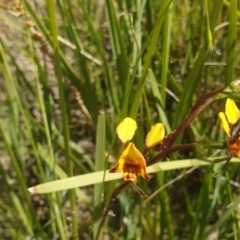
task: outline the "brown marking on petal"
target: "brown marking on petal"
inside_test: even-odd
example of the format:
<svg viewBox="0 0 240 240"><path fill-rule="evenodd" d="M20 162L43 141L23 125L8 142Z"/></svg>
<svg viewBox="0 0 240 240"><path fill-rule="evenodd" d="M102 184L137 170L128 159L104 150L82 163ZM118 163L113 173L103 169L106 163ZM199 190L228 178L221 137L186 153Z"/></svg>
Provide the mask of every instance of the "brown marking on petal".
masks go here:
<svg viewBox="0 0 240 240"><path fill-rule="evenodd" d="M139 169L138 169L139 167L137 165L133 166L135 165L124 164L123 171L124 171L123 180L124 181L131 181L136 182L137 178L137 176Z"/></svg>
<svg viewBox="0 0 240 240"><path fill-rule="evenodd" d="M136 182L137 178L138 173L139 174L148 181L150 181L150 178L146 172L146 168L143 168L143 166L136 165L124 164L123 169L124 174L123 176L123 180L126 181L131 181Z"/></svg>
<svg viewBox="0 0 240 240"><path fill-rule="evenodd" d="M146 171L146 166L145 162L140 161L139 162L137 158L135 161L135 164L126 164L125 162L123 170L124 172L124 169L128 169L130 167L134 168L136 172L137 176L138 174L140 175L146 180L149 182L150 180L150 178ZM137 161L138 163L138 164L136 163ZM127 173L127 170L126 171Z"/></svg>
<svg viewBox="0 0 240 240"><path fill-rule="evenodd" d="M136 182L137 180L137 174L134 172L125 172L122 178L124 182L125 181L129 181Z"/></svg>
<svg viewBox="0 0 240 240"><path fill-rule="evenodd" d="M109 170L110 173L114 173L122 171L122 169L119 169L119 163L117 163L114 167Z"/></svg>

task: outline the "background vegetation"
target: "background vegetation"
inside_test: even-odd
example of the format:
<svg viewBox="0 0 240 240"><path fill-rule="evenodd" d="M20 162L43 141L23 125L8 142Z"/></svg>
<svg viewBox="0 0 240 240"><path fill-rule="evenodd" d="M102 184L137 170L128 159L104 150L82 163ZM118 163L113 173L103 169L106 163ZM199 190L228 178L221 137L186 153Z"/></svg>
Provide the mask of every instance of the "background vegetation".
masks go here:
<svg viewBox="0 0 240 240"><path fill-rule="evenodd" d="M134 141L139 149L143 148L145 136L153 123L163 122L168 133L172 132L185 118L198 98L204 94L227 85L240 76L240 40L239 28L240 8L238 0L170 1L138 0L134 1L122 0L88 0L6 1L0 3L0 145L0 192L0 239L92 239L96 237L101 217L113 191L119 185L120 180L103 183L101 178L97 184L76 189L42 195L29 195L27 188L37 184L111 168L116 161L123 146L116 137L115 127L124 117L129 116L137 120L138 127ZM239 192L239 177L238 164L230 163L226 171L216 177L211 176L222 167L222 163L203 167L195 167L186 171L175 165L173 170L153 174L149 184L139 177L138 186L148 195L159 189L158 193L148 202L134 190L128 189L122 192L114 203L103 226L99 239L240 239ZM195 142L224 142L227 137L220 131L217 113L224 110L225 100L219 100L207 108L187 129L178 141L182 143ZM225 156L227 152L200 145L194 149L182 151L169 156L169 164L176 160L197 158L204 159L210 156Z"/></svg>

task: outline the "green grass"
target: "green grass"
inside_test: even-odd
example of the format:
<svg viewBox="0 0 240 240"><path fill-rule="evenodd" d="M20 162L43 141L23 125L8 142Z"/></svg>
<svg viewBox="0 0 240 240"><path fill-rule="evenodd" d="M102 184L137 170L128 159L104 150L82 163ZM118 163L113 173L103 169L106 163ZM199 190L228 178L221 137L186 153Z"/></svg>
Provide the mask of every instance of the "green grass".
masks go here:
<svg viewBox="0 0 240 240"><path fill-rule="evenodd" d="M0 235L5 239L95 239L101 226L99 240L108 235L112 239L208 239L211 234L217 234L217 239L239 239L239 214L236 208L240 201L238 197L239 185L238 158L232 159L223 174L212 176L224 166L226 150L218 150L226 140L225 134L221 131L217 114L224 110L225 98L230 94L235 100L240 101L238 86L226 87L240 76L239 35L240 5L238 1L169 1L88 0L36 1L25 0L18 3L13 1L0 3L0 101L0 177L1 181L0 212ZM158 163L148 168L152 178L148 184L141 176L136 184L147 194L142 198L135 187L121 189L121 174L111 174L105 171L114 165L123 147L116 135L116 126L127 115L137 120L138 127L133 141L139 149L143 150L146 133L154 123L162 122L168 135L177 128L186 118L200 97L217 89L227 87L224 91L215 96L213 102L204 109L176 140L174 144L200 143L194 148L180 150L166 156ZM36 185L44 194L29 195L28 188ZM156 152L152 151L146 156L147 163L155 158ZM115 202L110 198L117 195ZM104 210L109 206L109 214Z"/></svg>

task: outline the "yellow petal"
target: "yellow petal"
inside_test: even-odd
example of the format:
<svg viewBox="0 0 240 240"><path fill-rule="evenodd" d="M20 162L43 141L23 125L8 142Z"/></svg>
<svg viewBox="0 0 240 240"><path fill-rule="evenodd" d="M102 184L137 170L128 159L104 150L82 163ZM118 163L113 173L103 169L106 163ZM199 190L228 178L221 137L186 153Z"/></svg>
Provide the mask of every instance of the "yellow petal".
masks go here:
<svg viewBox="0 0 240 240"><path fill-rule="evenodd" d="M133 136L137 128L137 126L136 121L130 118L125 118L117 127L116 131L119 138L123 143L125 143L133 138Z"/></svg>
<svg viewBox="0 0 240 240"><path fill-rule="evenodd" d="M120 158L115 166L108 171L111 173L115 173L123 171L124 159Z"/></svg>
<svg viewBox="0 0 240 240"><path fill-rule="evenodd" d="M122 155L122 157L125 159L124 170L123 169L124 173L130 167L134 167L136 172L136 174L140 174L143 177L148 181L150 180L150 178L147 173L146 170L146 163L145 159L142 154L135 146L131 141L124 151ZM126 170L125 169L126 167Z"/></svg>
<svg viewBox="0 0 240 240"><path fill-rule="evenodd" d="M143 177L148 181L151 180L146 171L146 163L145 159L142 154L135 146L131 141L126 148L122 153L117 163L109 172L113 173L122 171L124 172L123 179L125 181L129 181L136 182L137 178L137 174L138 176L139 174Z"/></svg>
<svg viewBox="0 0 240 240"><path fill-rule="evenodd" d="M156 145L162 141L165 135L165 131L164 127L162 123L159 123L155 124L155 125L151 127L151 129L148 133L146 137L146 143L145 143L147 147L152 147Z"/></svg>
<svg viewBox="0 0 240 240"><path fill-rule="evenodd" d="M234 101L228 98L226 102L225 111L225 113L229 122L229 123L234 124L239 120L240 116L240 112L236 105Z"/></svg>
<svg viewBox="0 0 240 240"><path fill-rule="evenodd" d="M225 114L222 112L221 111L218 115L218 117L219 117L221 121L221 125L220 125L222 129L226 132L229 137L230 137L230 130L229 125L226 118Z"/></svg>
<svg viewBox="0 0 240 240"><path fill-rule="evenodd" d="M150 178L146 171L146 168L141 168L139 173L144 179L145 177L145 181L146 179L149 183L150 179Z"/></svg>
<svg viewBox="0 0 240 240"><path fill-rule="evenodd" d="M146 166L146 163L144 158L141 152L135 147L134 143L130 142L127 147L123 152L120 158L121 158L125 159L125 163L132 165L142 165Z"/></svg>

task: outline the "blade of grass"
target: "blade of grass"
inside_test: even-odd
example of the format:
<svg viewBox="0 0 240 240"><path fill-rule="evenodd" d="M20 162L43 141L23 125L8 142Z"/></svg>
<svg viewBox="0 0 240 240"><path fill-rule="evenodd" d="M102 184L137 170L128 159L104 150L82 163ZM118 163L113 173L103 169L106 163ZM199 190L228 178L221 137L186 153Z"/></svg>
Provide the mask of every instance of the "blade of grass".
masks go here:
<svg viewBox="0 0 240 240"><path fill-rule="evenodd" d="M226 0L223 0L224 5L229 7L230 6L230 2ZM237 11L237 15L239 19L240 17L240 11Z"/></svg>
<svg viewBox="0 0 240 240"><path fill-rule="evenodd" d="M240 202L240 197L239 197L234 200L234 201L229 204L227 209L224 213L215 224L208 229L199 239L199 240L203 240L207 239L210 235L212 233L218 229L224 226L227 222L231 216L233 212L238 206Z"/></svg>
<svg viewBox="0 0 240 240"><path fill-rule="evenodd" d="M226 85L233 81L234 77L235 57L235 49L237 34L237 0L232 0L230 1L229 14L229 22L227 38L227 47L226 51L227 53L226 68L225 81Z"/></svg>
<svg viewBox="0 0 240 240"><path fill-rule="evenodd" d="M160 81L161 87L161 92L162 106L165 107L166 101L166 91L168 76L168 70L169 58L170 44L171 36L172 14L172 10L174 2L171 2L169 5L168 9L166 11L164 19L163 28L163 35L162 42L163 40L162 47L162 52L161 71L161 83Z"/></svg>
<svg viewBox="0 0 240 240"><path fill-rule="evenodd" d="M65 190L78 187L82 187L91 185L101 183L105 173L105 182L123 178L122 177L122 173L117 173L113 174L106 171L100 171L98 172L90 173L82 175L69 178L63 179L42 184L37 185L29 188L29 193L45 193L58 191ZM161 171L167 171L176 169L187 168L195 166L205 166L213 163L214 162L218 161L219 158L209 158L208 160L192 159L173 160L168 162L160 162L146 168L148 173L155 173ZM230 163L239 163L240 161L238 158L232 158Z"/></svg>
<svg viewBox="0 0 240 240"><path fill-rule="evenodd" d="M192 232L188 235L193 237L193 239L199 239L199 236L202 231L207 223L206 224L205 219L207 219L209 206L208 207L209 201L209 192L211 192L209 188L211 186L212 176L212 170L211 168L207 168L205 173L203 177L204 179L202 180L206 183L204 184L202 184L200 191L199 197L196 202L194 210L194 218L192 219L193 223ZM200 220L200 224L199 222Z"/></svg>
<svg viewBox="0 0 240 240"><path fill-rule="evenodd" d="M98 120L97 127L96 144L95 163L95 171L97 171L104 170L105 164L105 159L106 131L106 124L105 115L100 115ZM103 180L102 178L103 182L95 185L94 188L94 205L95 207L99 205L102 201L102 197L104 186L104 178ZM94 239L96 238L99 226L101 220L99 219L98 221L94 223L93 228L93 233ZM98 239L102 239L103 235L101 232Z"/></svg>
<svg viewBox="0 0 240 240"><path fill-rule="evenodd" d="M8 91L13 91L14 95L14 99L15 98L22 116L25 124L25 128L23 132L26 137L30 142L32 146L34 155L35 156L39 172L43 182L46 182L46 178L41 162L40 158L34 138L31 131L32 128L29 122L28 116L24 107L21 102L22 99L20 99L17 83L16 82L15 83L11 74L4 55L2 51L3 64L4 63L6 74L6 80L8 80L12 85L11 89ZM56 220L59 228L59 232L62 240L63 238L64 240L64 234L61 230L62 228L63 230L61 222L59 218L57 218ZM48 198L50 206L50 214L53 215L55 214L52 212L53 206L57 204L53 200L53 205L52 203L52 199L48 196ZM11 154L9 152L9 156L10 154L12 160L15 161L15 157ZM37 221L36 225L39 226L39 222ZM51 227L55 228L54 223ZM21 177L21 181L25 178ZM29 209L31 209L30 206L29 204ZM34 213L33 216L35 216ZM41 232L43 231L38 231Z"/></svg>
<svg viewBox="0 0 240 240"><path fill-rule="evenodd" d="M170 133L171 131L170 125L165 112L163 108L162 102L162 98L160 94L159 88L157 82L157 81L153 72L151 71L153 70L149 70L148 76L149 76L151 87L153 94L154 99L156 102L155 101L155 106L157 109L160 121L163 123L167 133Z"/></svg>
<svg viewBox="0 0 240 240"><path fill-rule="evenodd" d="M5 171L2 167L2 165L0 165L0 171L8 187L8 191L10 192L11 200L17 212L19 217L21 218L22 222L26 229L29 235L33 237L34 235L33 229L32 227L31 220L29 214L29 212L24 209L21 199L16 195L12 188L12 186L9 175Z"/></svg>
<svg viewBox="0 0 240 240"><path fill-rule="evenodd" d="M13 149L14 143L13 145L10 141L10 137L6 127L4 127L4 122L0 120L0 131L7 151L9 155L12 162L12 165L17 176L17 178L20 184L22 193L24 198L29 205L29 209L32 213L33 211L30 198L27 194L27 187L25 181L24 183L25 178L23 177L17 157L14 152ZM22 113L24 112L20 102L19 97L17 93L15 84L8 64L6 60L5 54L2 46L0 42L0 59L3 66L5 81L7 81L8 91L10 95L10 96L15 100L10 102L11 108L16 113L20 112ZM40 227L39 223L34 221L37 227ZM15 119L19 119L19 116L16 118ZM39 167L40 171L42 170ZM27 127L25 128L29 130ZM15 143L16 145L16 142L12 142ZM26 118L23 119L26 120ZM40 161L37 162L40 163Z"/></svg>
<svg viewBox="0 0 240 240"><path fill-rule="evenodd" d="M94 27L91 20L93 20L89 17L89 13L84 6L85 5L81 2L83 1L78 0L78 3L81 8L83 12L84 18L87 22L92 36L94 40L98 50L98 52L100 55L101 61L103 65L103 69L105 76L106 82L106 86L107 86L106 90L110 92L110 94L106 94L106 92L103 92L103 95L108 97L110 106L115 106L113 107L118 115L120 111L119 106L119 93L115 84L113 80L113 76L106 60L106 54L104 51L102 43L104 40L103 36L101 35L105 34L101 32L104 31L101 29L97 32ZM105 97L103 100L103 106L105 106L106 102Z"/></svg>
<svg viewBox="0 0 240 240"><path fill-rule="evenodd" d="M38 150L43 161L45 161L50 168L56 175L58 177L61 179L64 179L70 176L57 164L57 159L54 160L56 160L55 164L54 162L51 162L51 158L48 153L48 152L45 147L40 144L38 144ZM88 196L82 191L80 189L76 189L76 196L82 201L86 203L90 202L90 200Z"/></svg>
<svg viewBox="0 0 240 240"><path fill-rule="evenodd" d="M232 216L232 226L234 237L235 240L238 240L238 234L239 236L238 232L239 230L238 223L237 215L236 211L232 211L231 218ZM231 187L228 183L227 188L228 195L229 201L229 202L233 202L234 200L233 196L233 192ZM226 177L226 179L230 179L229 173L226 170L224 173Z"/></svg>
<svg viewBox="0 0 240 240"><path fill-rule="evenodd" d="M84 103L85 103L88 110L91 115L94 122L98 119L97 118L98 110L96 109L97 105L96 101L97 103L96 97L91 87L90 88L88 87L89 81L85 84L85 80L82 84L82 82L76 74L73 69L68 62L65 56L62 51L58 49L59 53L59 57L61 61L62 72L66 78L66 79L70 80L73 85L80 91ZM50 37L49 31L42 21L38 16L35 11L32 7L27 0L25 0L24 3L25 8L28 13L29 14L36 25L36 27L41 32L37 32L41 34L42 34L44 38L43 37L44 42L46 40L50 47L53 48L53 43L51 38ZM92 96L91 101L89 101L89 96ZM58 40L58 36L57 34L57 38Z"/></svg>
<svg viewBox="0 0 240 240"><path fill-rule="evenodd" d="M12 148L11 144L7 138L5 131L4 131L2 123L0 121L0 133L4 142L5 146L6 149L10 157L12 165L16 174L20 188L22 194L24 199L25 199L29 211L26 211L28 218L28 220L26 219L24 215L22 215L22 217L26 225L27 223L28 227L28 231L30 231L30 228L33 229L32 223L36 224L39 229L40 227L40 226L37 221L33 220L31 216L33 216L32 213L34 212L32 206L31 200L29 195L27 191L27 187L26 185L25 178L22 173L22 171L20 167L17 159ZM19 203L15 197L16 202L15 202L17 209L21 211L19 204Z"/></svg>
<svg viewBox="0 0 240 240"><path fill-rule="evenodd" d="M116 65L118 73L119 81L121 86L122 92L124 88L127 77L128 79L129 69L129 65L124 46L124 41L122 37L122 33L120 32L119 21L116 16L115 10L113 6L113 1L111 0L106 0L105 9L108 20L109 26L109 30L111 43L113 54L113 58L115 62L116 60Z"/></svg>
<svg viewBox="0 0 240 240"><path fill-rule="evenodd" d="M71 1L68 0L60 2L63 4L58 3L61 9L63 14L62 15L66 24L66 31L69 36L69 38L74 44L76 49L77 50L73 52L76 63L77 72L78 72L81 79L84 79L84 81L80 81L80 87L78 90L80 91L82 100L83 100L83 104L85 104L91 113L91 115L94 121L96 121L97 117L97 101L95 93L91 83L91 79L93 79L92 73L90 69L89 68L89 62L87 58L81 53L85 52L84 48L84 44L80 38L81 35L79 35L77 23L73 12L75 9L71 2ZM90 102L88 96L92 96ZM62 54L62 58L65 58L65 56Z"/></svg>
<svg viewBox="0 0 240 240"><path fill-rule="evenodd" d="M208 5L207 0L204 0L204 8L206 16L206 20L207 26L206 24L207 37L206 35L208 45L208 49L211 51L213 50L213 44L212 31L210 27L210 22L209 18Z"/></svg>
<svg viewBox="0 0 240 240"><path fill-rule="evenodd" d="M52 171L57 177L62 178L66 178L67 174L61 168L54 160L53 151L53 147L51 143L50 130L46 129L47 128L49 128L48 124L46 120L44 120L45 124L45 131L47 138L49 146L50 155L49 156L48 152L44 146L34 141L34 138L31 132L31 128L32 128L30 123L27 119L27 111L25 115L24 109L28 108L24 105L22 106L19 99L19 97L17 94L16 98L18 101L19 107L25 121L26 127L25 131L23 131L26 136L32 144L34 155L37 161L38 169L39 172L40 170L41 181L46 182L46 177L41 165L41 161L40 156L46 162ZM84 202L88 202L90 201L86 194L81 191L77 190L76 189L76 193L78 197L79 198ZM38 101L40 102L41 109L43 117L46 115L44 106L40 99L42 94L41 91L40 86L37 86L38 95L39 97ZM74 150L78 152L79 154L83 154L83 150L80 149L76 144L71 141L70 140L70 144ZM60 139L60 145L63 141L63 137L59 132L54 124L52 126L54 134L58 134ZM38 68L41 79L42 81L44 78L43 73L41 73L41 67L39 63L37 63ZM92 166L93 169L92 160L88 158L87 159L87 155L84 159L88 162L90 166ZM8 69L7 65L4 69ZM39 85L41 83L35 82ZM46 105L46 98L44 102ZM11 90L12 90L16 88L11 88ZM37 59L34 60L37 62ZM33 94L35 94L34 92L33 90ZM48 201L52 202L52 200ZM46 132L48 131L49 133Z"/></svg>
<svg viewBox="0 0 240 240"><path fill-rule="evenodd" d="M167 229L168 235L171 238L169 239L174 239L174 230L172 224L172 214L171 214L169 198L168 194L166 190L162 190L159 197L160 198L161 210L161 216L162 220L160 221L161 223L161 228L163 231L161 233L161 237L163 237L165 233L165 231L164 230ZM160 186L164 185L166 178L165 173L163 172L159 172L161 173L158 173L156 177L157 177L158 186Z"/></svg>
<svg viewBox="0 0 240 240"><path fill-rule="evenodd" d="M67 113L66 108L66 100L64 90L63 78L62 74L61 65L61 61L59 45L58 38L58 28L56 18L55 2L53 0L49 0L48 2L47 0L47 8L50 22L51 34L53 46L54 56L55 72L57 80L60 99L61 117L62 124L63 126L63 130L65 150L65 158L67 162L68 166L68 176L73 176L73 164L70 158L70 154L71 150L69 144L70 137L69 134L69 129ZM72 217L72 235L73 239L77 239L78 237L78 222L77 215L75 209L76 205L75 196L75 192L76 191L72 190L69 193L69 197L71 205Z"/></svg>
<svg viewBox="0 0 240 240"><path fill-rule="evenodd" d="M50 157L49 158L50 162L54 164L55 165L54 151L51 139L50 128L48 123L48 119L46 110L43 98L43 94L41 89L40 78L45 84L44 80L46 76L36 56L34 56L33 59L35 63L38 68L38 73L35 74L35 79L37 91L37 102L39 103L40 107L41 114L43 119L44 128L44 132L46 137L48 149ZM52 219L57 221L58 225L59 232L62 239L65 239L67 234L66 229L67 229L67 225L66 223L64 214L59 207L60 204L61 206L62 201L61 197L59 193L55 194L52 194L51 197L49 195L48 198L50 203L51 209L54 209L54 218L52 214ZM34 52L33 49L33 44L31 40L31 37L29 35L29 44L31 48L32 52ZM54 176L55 179L55 172L50 169L50 168L45 170L47 176L48 174L48 169L49 171L52 176L52 172ZM47 102L45 98L45 102L47 105Z"/></svg>
<svg viewBox="0 0 240 240"><path fill-rule="evenodd" d="M134 95L132 103L130 109L129 116L135 119L139 107L140 101L145 84L146 78L150 64L151 64L151 60L154 54L159 35L160 32L162 28L162 24L168 7L171 2L171 0L164 0L161 5L156 22L152 31L148 38L150 39L145 43L147 44L148 42L148 49L146 53L145 61L143 67L139 81L138 88L136 92Z"/></svg>
<svg viewBox="0 0 240 240"><path fill-rule="evenodd" d="M73 151L77 153L82 157L84 161L86 161L90 169L90 171L94 171L94 165L93 161L87 154L78 144L73 141L69 141L71 142L69 143L72 150ZM61 147L62 149L64 146L63 137L58 131L55 125L53 128L54 133L56 133L58 137L58 140L59 144Z"/></svg>
<svg viewBox="0 0 240 240"><path fill-rule="evenodd" d="M178 102L177 107L172 118L173 120L172 127L173 129L177 127L184 119L187 115L192 104L192 99L199 80L200 80L199 74L203 65L203 63L206 58L207 54L206 54L204 49L202 48L198 54L193 67L186 81L184 89L181 94L179 104Z"/></svg>

